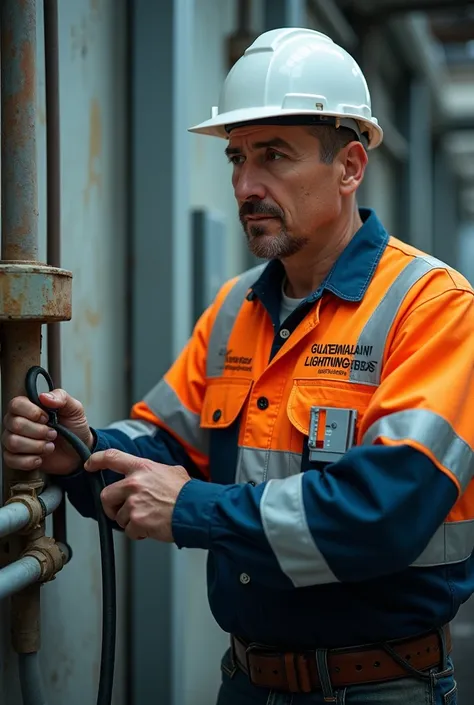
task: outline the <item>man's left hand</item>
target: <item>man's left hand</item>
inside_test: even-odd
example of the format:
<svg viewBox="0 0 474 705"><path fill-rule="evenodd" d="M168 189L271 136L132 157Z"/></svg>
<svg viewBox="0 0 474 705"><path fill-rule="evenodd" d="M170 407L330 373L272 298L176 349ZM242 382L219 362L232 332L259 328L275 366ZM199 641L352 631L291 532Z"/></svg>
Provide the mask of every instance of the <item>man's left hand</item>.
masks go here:
<svg viewBox="0 0 474 705"><path fill-rule="evenodd" d="M173 511L180 491L191 478L182 466L170 466L161 464L142 458L130 455L115 449L108 449L93 454L84 466L87 472L109 469L124 475L124 479L115 482L102 490L101 497L104 511L108 518L117 522L131 539L152 538L159 541L172 543L174 541L171 528Z"/></svg>

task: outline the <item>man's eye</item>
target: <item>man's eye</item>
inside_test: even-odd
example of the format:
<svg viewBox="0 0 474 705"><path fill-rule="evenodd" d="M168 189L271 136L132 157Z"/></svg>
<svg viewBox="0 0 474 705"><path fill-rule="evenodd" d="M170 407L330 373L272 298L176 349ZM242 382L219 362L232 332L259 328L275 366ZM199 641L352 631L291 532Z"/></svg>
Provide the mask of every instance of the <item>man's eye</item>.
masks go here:
<svg viewBox="0 0 474 705"><path fill-rule="evenodd" d="M230 163L234 165L239 165L243 163L243 159L244 159L242 155L234 155L228 157L229 163Z"/></svg>
<svg viewBox="0 0 474 705"><path fill-rule="evenodd" d="M281 154L277 152L273 151L269 151L267 154L267 158L271 161L276 161L284 158L285 157Z"/></svg>

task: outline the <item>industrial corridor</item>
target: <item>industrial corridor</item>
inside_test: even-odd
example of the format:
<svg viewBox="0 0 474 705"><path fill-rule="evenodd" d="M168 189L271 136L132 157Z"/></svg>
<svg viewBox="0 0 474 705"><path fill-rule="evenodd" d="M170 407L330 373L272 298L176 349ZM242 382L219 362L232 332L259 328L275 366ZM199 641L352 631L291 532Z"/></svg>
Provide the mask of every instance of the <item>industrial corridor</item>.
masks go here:
<svg viewBox="0 0 474 705"><path fill-rule="evenodd" d="M0 705L370 705L474 705L474 189L474 3L458 0L3 0L0 4L1 234L0 285L0 369L2 412L0 507Z"/></svg>

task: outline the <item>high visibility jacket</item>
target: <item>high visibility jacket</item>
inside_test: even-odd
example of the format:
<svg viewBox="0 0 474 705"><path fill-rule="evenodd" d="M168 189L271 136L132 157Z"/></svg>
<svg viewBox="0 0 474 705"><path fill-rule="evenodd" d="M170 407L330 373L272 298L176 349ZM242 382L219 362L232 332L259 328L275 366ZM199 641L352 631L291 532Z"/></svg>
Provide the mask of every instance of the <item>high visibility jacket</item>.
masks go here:
<svg viewBox="0 0 474 705"><path fill-rule="evenodd" d="M198 322L185 349L157 386L133 408L132 418L96 432L98 449L112 446L170 464L183 463L195 479L184 486L174 511L173 532L178 547L209 549L208 577L210 606L221 628L251 641L284 646L340 646L413 635L450 621L474 589L474 314L473 291L465 279L447 265L387 235L374 211L360 209L364 223L320 287L283 322L279 321L283 267L277 260L258 267L226 283ZM72 502L85 514L93 513L80 473L64 481Z"/></svg>

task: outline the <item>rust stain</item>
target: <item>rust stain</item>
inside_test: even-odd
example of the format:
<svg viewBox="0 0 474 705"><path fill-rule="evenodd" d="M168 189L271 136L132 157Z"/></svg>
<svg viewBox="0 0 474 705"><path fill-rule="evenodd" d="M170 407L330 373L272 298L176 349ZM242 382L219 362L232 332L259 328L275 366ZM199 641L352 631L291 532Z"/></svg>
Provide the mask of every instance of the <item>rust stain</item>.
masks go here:
<svg viewBox="0 0 474 705"><path fill-rule="evenodd" d="M100 106L97 98L93 98L90 105L89 124L89 144L88 167L88 175L86 187L84 193L84 200L86 205L89 205L91 191L95 186L99 191L101 187L101 174L96 170L98 161L100 157L102 148L102 132Z"/></svg>
<svg viewBox="0 0 474 705"><path fill-rule="evenodd" d="M84 312L84 316L87 322L90 326L94 328L98 326L101 320L101 316L99 312L94 311L90 308L86 308Z"/></svg>

